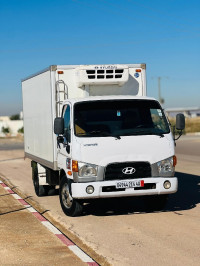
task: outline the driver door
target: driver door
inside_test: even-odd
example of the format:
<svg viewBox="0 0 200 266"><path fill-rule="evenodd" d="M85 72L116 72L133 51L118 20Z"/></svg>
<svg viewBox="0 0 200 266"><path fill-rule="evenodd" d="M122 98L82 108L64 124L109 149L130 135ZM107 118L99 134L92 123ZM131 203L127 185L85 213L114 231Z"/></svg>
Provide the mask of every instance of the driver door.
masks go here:
<svg viewBox="0 0 200 266"><path fill-rule="evenodd" d="M66 169L66 162L67 158L71 158L71 106L68 102L67 104L63 106L62 115L62 116L64 119L64 133L63 138L64 136L64 142L62 143L60 143L60 147L58 147L58 164L59 168Z"/></svg>

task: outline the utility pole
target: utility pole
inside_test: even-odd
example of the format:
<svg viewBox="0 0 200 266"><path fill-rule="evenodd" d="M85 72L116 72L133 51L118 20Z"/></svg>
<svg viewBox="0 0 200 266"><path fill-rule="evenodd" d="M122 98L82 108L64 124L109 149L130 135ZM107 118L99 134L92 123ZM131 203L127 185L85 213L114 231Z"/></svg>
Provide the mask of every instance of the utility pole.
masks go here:
<svg viewBox="0 0 200 266"><path fill-rule="evenodd" d="M164 104L165 100L164 102L164 98L161 97L161 77L158 77L158 99L161 104Z"/></svg>
<svg viewBox="0 0 200 266"><path fill-rule="evenodd" d="M158 99L161 104L164 104L165 101L163 97L162 99L161 92L161 79L164 78L168 79L170 77L165 77L167 76L163 77L159 76L157 77L152 77L152 79L156 78L158 81Z"/></svg>

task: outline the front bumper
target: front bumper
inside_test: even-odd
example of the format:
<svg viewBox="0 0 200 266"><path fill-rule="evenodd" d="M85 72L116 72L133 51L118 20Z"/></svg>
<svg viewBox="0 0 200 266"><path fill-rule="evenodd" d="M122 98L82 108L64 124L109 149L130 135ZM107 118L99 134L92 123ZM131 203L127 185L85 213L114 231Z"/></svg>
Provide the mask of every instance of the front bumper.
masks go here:
<svg viewBox="0 0 200 266"><path fill-rule="evenodd" d="M99 198L120 197L137 196L150 195L169 194L177 192L178 186L178 181L176 177L149 177L151 178L135 179L127 180L128 182L131 181L143 180L144 182L144 187L136 188L125 188L122 190L124 191L115 189L116 183L120 181L125 181L125 180L103 181L98 182L76 183L72 183L72 196L73 198L82 199ZM91 195L86 192L86 187L90 185L94 187L94 191ZM163 185L165 181L170 181L171 185L170 189L165 189Z"/></svg>

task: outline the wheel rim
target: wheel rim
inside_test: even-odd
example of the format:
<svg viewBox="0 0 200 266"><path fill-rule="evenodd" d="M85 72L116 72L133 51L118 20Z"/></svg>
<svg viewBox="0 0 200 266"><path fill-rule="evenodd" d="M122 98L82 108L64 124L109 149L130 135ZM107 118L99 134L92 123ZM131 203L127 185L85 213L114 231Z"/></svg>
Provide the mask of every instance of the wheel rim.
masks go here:
<svg viewBox="0 0 200 266"><path fill-rule="evenodd" d="M71 208L73 201L73 199L71 195L70 195L68 183L67 185L66 182L62 188L61 194L62 200L63 203L66 208Z"/></svg>

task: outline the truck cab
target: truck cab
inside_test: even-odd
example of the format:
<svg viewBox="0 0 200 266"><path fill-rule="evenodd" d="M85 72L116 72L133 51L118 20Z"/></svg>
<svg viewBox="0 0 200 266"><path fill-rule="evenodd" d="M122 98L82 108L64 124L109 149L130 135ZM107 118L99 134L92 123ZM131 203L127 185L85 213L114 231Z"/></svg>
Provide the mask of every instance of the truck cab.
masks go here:
<svg viewBox="0 0 200 266"><path fill-rule="evenodd" d="M61 205L65 213L70 214L73 204L78 206L80 202L88 199L131 196L157 195L155 204L162 206L165 202L168 194L175 193L178 187L178 182L176 177L174 177L176 161L173 136L171 132L169 123L161 106L155 99L146 97L120 96L103 96L99 97L92 97L79 100L75 99L63 102L62 118L55 119L54 129L58 137L58 166L65 170L66 176L60 188L61 192Z"/></svg>

